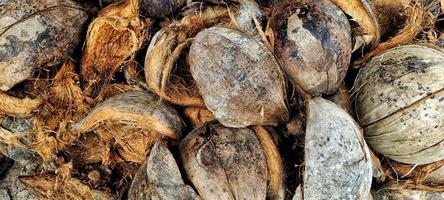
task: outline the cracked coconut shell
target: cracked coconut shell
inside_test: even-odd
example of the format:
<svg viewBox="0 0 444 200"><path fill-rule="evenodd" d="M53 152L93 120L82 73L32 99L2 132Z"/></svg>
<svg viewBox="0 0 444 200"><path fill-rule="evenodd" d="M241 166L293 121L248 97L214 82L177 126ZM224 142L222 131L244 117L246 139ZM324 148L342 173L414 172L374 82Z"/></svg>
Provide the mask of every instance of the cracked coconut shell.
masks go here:
<svg viewBox="0 0 444 200"><path fill-rule="evenodd" d="M197 85L207 107L222 124L229 127L243 127L251 125L273 125L288 121L289 115L285 101L286 96L284 74L279 65L272 52L266 48L264 44L248 35L240 31L228 28L220 27L213 27L201 31L195 38L190 48L189 57L190 71Z"/></svg>
<svg viewBox="0 0 444 200"><path fill-rule="evenodd" d="M350 26L347 18L338 7L326 0L299 0L295 1L283 0L276 3L274 7L270 21L270 28L274 31L275 39L275 46L274 50L284 69L295 84L299 85L302 89L311 95L316 96L326 94L332 94L338 89L346 75L350 62L352 49L351 32Z"/></svg>
<svg viewBox="0 0 444 200"><path fill-rule="evenodd" d="M356 79L352 93L354 94L356 115L359 122L364 129L367 143L375 150L388 157L399 162L411 164L426 164L444 159L444 125L442 121L444 117L444 53L440 50L417 45L407 45L388 50L374 58L361 69Z"/></svg>
<svg viewBox="0 0 444 200"><path fill-rule="evenodd" d="M180 138L183 127L182 121L177 112L158 98L155 94L144 92L126 92L121 94L113 96L95 107L93 111L88 114L85 118L78 122L73 127L74 131L83 133L95 130L102 140L106 142L114 142L118 148L119 154L126 160L139 163L143 163L148 152L157 139L163 136L175 140Z"/></svg>
<svg viewBox="0 0 444 200"><path fill-rule="evenodd" d="M121 67L133 59L137 50L141 47L145 36L145 23L139 17L139 0L125 0L125 1L111 5L103 9L98 15L90 24L87 32L85 48L82 55L81 64L81 74L86 83L85 93L95 96L100 90L100 88L111 80L115 72Z"/></svg>
<svg viewBox="0 0 444 200"><path fill-rule="evenodd" d="M154 144L148 157L135 175L128 193L128 200L151 199L178 200L185 200L200 199L192 187L184 183L178 166L165 141L159 140Z"/></svg>
<svg viewBox="0 0 444 200"><path fill-rule="evenodd" d="M369 150L365 142L359 127L352 117L346 112L330 101L319 98L315 98L308 101L308 115L305 140L305 170L303 175L302 196L304 200L333 199L360 199L365 200L369 198L372 179L372 162Z"/></svg>
<svg viewBox="0 0 444 200"><path fill-rule="evenodd" d="M7 91L15 85L32 76L33 70L42 67L46 67L58 65L66 59L73 51L80 42L80 35L82 27L88 16L82 7L69 0L49 0L41 1L19 0L3 0L0 5L0 90Z"/></svg>
<svg viewBox="0 0 444 200"><path fill-rule="evenodd" d="M182 163L188 178L197 190L200 196L204 199L265 199L268 192L268 197L275 199L280 199L283 194L283 165L277 148L268 132L262 127L257 127L253 130L248 128L242 128L238 129L225 127L217 123L207 123L207 124L193 131L183 139L179 147Z"/></svg>

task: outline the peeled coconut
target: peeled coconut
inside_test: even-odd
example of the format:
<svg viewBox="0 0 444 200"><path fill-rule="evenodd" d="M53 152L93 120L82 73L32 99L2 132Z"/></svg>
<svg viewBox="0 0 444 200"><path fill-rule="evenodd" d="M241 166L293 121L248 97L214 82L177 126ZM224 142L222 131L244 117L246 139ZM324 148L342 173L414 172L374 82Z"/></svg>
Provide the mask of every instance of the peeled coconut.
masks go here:
<svg viewBox="0 0 444 200"><path fill-rule="evenodd" d="M351 29L347 18L341 10L332 3L326 0L299 0L295 1L283 0L275 3L272 15L270 21L270 28L274 31L275 41L274 50L285 71L295 84L299 85L303 90L313 96L328 94L332 94L338 89L346 75L350 63L352 48Z"/></svg>
<svg viewBox="0 0 444 200"><path fill-rule="evenodd" d="M308 115L305 140L305 169L303 173L303 181L300 192L295 195L301 197L306 200L329 199L368 199L372 180L372 162L369 150L365 142L359 127L353 119L348 113L329 101L321 98L315 98L308 101Z"/></svg>
<svg viewBox="0 0 444 200"><path fill-rule="evenodd" d="M374 58L361 69L356 79L353 90L357 119L365 131L366 140L372 148L385 156L402 163L415 164L426 164L444 159L444 140L442 119L444 119L444 53L437 49L416 45L406 45L386 51Z"/></svg>
<svg viewBox="0 0 444 200"><path fill-rule="evenodd" d="M234 29L222 27L212 27L199 32L191 45L188 59L191 73L207 107L222 124L229 127L243 127L251 125L273 125L288 121L289 115L285 101L286 101L284 73L281 69L279 64L272 53L264 44L245 33Z"/></svg>
<svg viewBox="0 0 444 200"><path fill-rule="evenodd" d="M264 199L267 197L274 199L283 197L283 165L277 148L267 130L262 127L257 127L252 129L246 128L228 128L216 123L207 123L207 124L193 131L183 139L179 147L182 163L188 178L197 190L200 196L204 199Z"/></svg>
<svg viewBox="0 0 444 200"><path fill-rule="evenodd" d="M154 94L145 92L126 92L110 98L95 107L85 118L78 122L72 127L73 131L83 133L95 130L101 139L108 143L113 143L124 160L140 163L144 162L145 158L151 147L160 137L166 137L175 140L180 139L183 126L182 121L178 114L173 108L161 101L159 97Z"/></svg>
<svg viewBox="0 0 444 200"><path fill-rule="evenodd" d="M148 157L135 175L128 193L128 200L151 199L168 199L173 200L184 199L182 200L200 199L192 187L184 183L178 166L172 154L169 150L165 140L159 140L154 144Z"/></svg>
<svg viewBox="0 0 444 200"><path fill-rule="evenodd" d="M80 42L80 34L84 23L88 17L82 7L70 0L50 0L40 1L18 0L2 0L0 8L0 78L0 90L7 91L15 85L32 76L33 70L43 67L55 66L63 62L74 50Z"/></svg>

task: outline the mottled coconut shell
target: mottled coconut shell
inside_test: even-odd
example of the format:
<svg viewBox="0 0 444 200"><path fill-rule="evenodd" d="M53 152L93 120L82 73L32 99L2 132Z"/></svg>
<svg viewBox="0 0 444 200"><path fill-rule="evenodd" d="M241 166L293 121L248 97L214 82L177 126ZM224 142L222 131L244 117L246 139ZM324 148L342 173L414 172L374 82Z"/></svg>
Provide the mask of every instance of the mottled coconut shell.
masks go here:
<svg viewBox="0 0 444 200"><path fill-rule="evenodd" d="M121 66L130 61L134 58L136 52L141 46L144 40L145 32L145 23L139 19L139 0L126 0L120 3L111 5L102 10L97 17L90 24L87 32L85 48L82 55L81 64L81 73L84 79L87 83L85 90L87 94L97 94L103 84L107 83Z"/></svg>
<svg viewBox="0 0 444 200"><path fill-rule="evenodd" d="M372 163L370 154L359 127L349 114L334 104L321 98L316 98L309 101L308 106L308 116L305 140L305 168L303 182L303 200L334 199L368 199L372 180Z"/></svg>
<svg viewBox="0 0 444 200"><path fill-rule="evenodd" d="M0 182L0 199L9 200L40 200L37 196L33 194L32 188L29 187L22 183L19 179L20 176L24 175L23 173L25 167L17 163L15 163L6 173L2 178Z"/></svg>
<svg viewBox="0 0 444 200"><path fill-rule="evenodd" d="M139 169L133 180L130 188L128 192L128 200L151 199L176 200L185 200L200 199L191 186L185 184L182 178L178 167L173 155L169 150L165 141L160 140L153 145L149 156L142 166Z"/></svg>
<svg viewBox="0 0 444 200"><path fill-rule="evenodd" d="M127 160L139 163L143 163L146 155L149 151L151 147L162 135L172 139L176 139L180 138L183 127L182 120L174 109L160 100L159 97L151 93L139 92L126 92L112 97L95 107L93 111L88 114L89 115L73 126L73 130L77 132L86 132L95 130L104 141L109 142L111 137L119 148L119 152L122 157Z"/></svg>
<svg viewBox="0 0 444 200"><path fill-rule="evenodd" d="M351 32L350 26L347 18L338 7L326 0L299 0L295 1L283 0L275 3L270 23L270 27L274 31L275 39L275 52L285 70L291 79L309 94L315 96L325 94L332 94L337 90L345 77L350 62L352 49Z"/></svg>
<svg viewBox="0 0 444 200"><path fill-rule="evenodd" d="M207 107L222 124L229 127L243 127L251 125L272 125L287 121L289 117L285 102L285 86L284 75L277 61L271 52L261 43L245 33L232 29L221 27L213 27L200 32L197 36L190 47L189 58L190 70Z"/></svg>
<svg viewBox="0 0 444 200"><path fill-rule="evenodd" d="M267 192L267 180L272 178L267 169L267 157L264 152L260 140L255 134L255 132L247 128L233 129L235 128L227 128L219 124L209 124L194 130L182 141L179 147L183 165L189 179L197 190L200 196L204 199L265 199ZM275 166L276 170L280 166Z"/></svg>
<svg viewBox="0 0 444 200"><path fill-rule="evenodd" d="M355 108L358 121L365 129L366 140L373 149L394 160L405 163L414 164L425 164L444 159L444 140L442 119L444 119L444 53L438 50L418 45L407 45L389 50L372 59L359 73L355 82L353 92L355 96Z"/></svg>
<svg viewBox="0 0 444 200"><path fill-rule="evenodd" d="M186 0L141 0L141 15L149 17L161 18L171 14L175 12L183 6L186 2Z"/></svg>
<svg viewBox="0 0 444 200"><path fill-rule="evenodd" d="M87 14L80 6L69 0L49 0L41 1L19 0L3 0L0 4L0 89L4 91L8 90L18 83L30 77L34 69L41 67L45 67L57 65L64 61L73 51L76 46L80 43L80 34L83 24L87 19Z"/></svg>

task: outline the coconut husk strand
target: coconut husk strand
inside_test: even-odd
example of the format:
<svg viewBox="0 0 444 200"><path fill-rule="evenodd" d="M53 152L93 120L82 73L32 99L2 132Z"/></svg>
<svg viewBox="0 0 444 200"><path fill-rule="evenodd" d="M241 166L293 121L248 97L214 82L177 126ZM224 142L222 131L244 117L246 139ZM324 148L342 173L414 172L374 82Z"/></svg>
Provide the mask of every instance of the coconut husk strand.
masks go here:
<svg viewBox="0 0 444 200"><path fill-rule="evenodd" d="M271 164L280 159L273 158L273 161L269 161L264 150L270 147L266 145L262 146L267 141L266 137L258 136L253 130L246 128L235 129L225 127L217 123L209 123L204 126L196 129L184 138L179 146L182 162L188 177L197 190L200 196L204 199L265 199L268 191L271 198L279 197L279 193L273 193L274 189L270 190L266 185L274 187L275 179L282 180L281 178L273 177L283 172L273 172L273 170L282 169L282 164L276 165ZM282 186L274 188L279 190ZM271 153L268 155L277 155ZM273 169L267 169L273 166Z"/></svg>
<svg viewBox="0 0 444 200"><path fill-rule="evenodd" d="M275 125L279 123L288 121L289 115L285 101L286 101L284 73L281 69L279 64L270 50L262 43L255 39L251 36L237 30L223 27L213 27L200 32L196 37L191 46L188 59L190 64L190 71L197 85L207 107L213 114L217 120L227 127L243 127L251 125Z"/></svg>
<svg viewBox="0 0 444 200"><path fill-rule="evenodd" d="M180 138L183 127L182 121L174 109L160 100L155 94L142 92L127 92L112 97L95 107L93 111L88 114L85 118L78 122L73 127L73 131L80 132L87 132L95 130L102 140L108 143L114 143L118 148L119 154L126 160L139 163L143 163L146 155L149 151L151 147L157 139L163 136L175 140Z"/></svg>
<svg viewBox="0 0 444 200"><path fill-rule="evenodd" d="M274 50L283 68L294 83L303 89L309 95L316 96L335 93L341 84L347 72L351 57L352 46L351 31L347 17L342 13L340 9L330 2L325 0L320 1L306 0L293 1L285 0L276 2L270 19L269 26L273 31L275 36L274 45Z"/></svg>
<svg viewBox="0 0 444 200"><path fill-rule="evenodd" d="M339 7L346 14L351 17L351 21L355 22L358 26L353 28L354 41L355 41L354 45L353 52L363 47L368 47L372 49L376 48L379 43L380 39L380 27L377 20L377 16L367 0L329 0L333 3Z"/></svg>
<svg viewBox="0 0 444 200"><path fill-rule="evenodd" d="M0 91L0 114L10 115L11 116L24 117L29 116L32 112L37 110L38 107L42 104L42 100L37 98L38 99L32 99L28 97L22 99L8 95L8 94L2 91Z"/></svg>
<svg viewBox="0 0 444 200"><path fill-rule="evenodd" d="M366 140L371 147L385 156L402 163L413 164L427 164L444 159L443 136L444 127L442 123L444 106L443 102L444 96L444 53L437 49L416 45L407 45L391 49L373 58L359 73L355 82L353 90L357 119L364 129Z"/></svg>
<svg viewBox="0 0 444 200"><path fill-rule="evenodd" d="M137 51L143 43L146 33L146 24L139 17L139 0L126 0L117 4L113 4L103 9L91 23L88 28L85 45L81 61L81 71L82 77L86 82L85 91L87 94L95 96L99 92L101 87L112 79L115 72L121 67L133 59Z"/></svg>
<svg viewBox="0 0 444 200"><path fill-rule="evenodd" d="M213 7L207 7L202 10L195 13L190 10L186 12L191 13L187 15L179 22L173 23L157 32L153 37L148 48L145 60L145 79L149 88L164 99L174 104L186 106L205 107L204 103L201 97L193 79L189 73L188 67L183 63L177 63L178 58L182 53L191 43L191 37L206 26L210 26L221 21L228 19L228 9L224 7L215 6Z"/></svg>
<svg viewBox="0 0 444 200"><path fill-rule="evenodd" d="M409 43L420 33L424 30L434 27L435 19L434 14L431 12L438 6L438 1L432 0L427 6L423 1L405 0L390 1L391 5L388 1L384 1L372 0L372 6L381 11L378 15L381 26L388 27L394 27L393 22L400 21L405 23L396 26L401 26L394 30L396 33L387 40L381 43L374 49L364 55L361 59L354 61L354 65L358 67L366 62L371 58L383 52L388 49ZM396 17L396 20L387 20L383 17ZM398 13L404 13L401 15Z"/></svg>
<svg viewBox="0 0 444 200"><path fill-rule="evenodd" d="M307 125L305 139L305 169L303 173L303 183L301 187L302 199L306 200L313 199L368 199L372 180L372 162L369 150L358 125L348 113L329 101L321 98L315 98L308 101L308 112Z"/></svg>
<svg viewBox="0 0 444 200"><path fill-rule="evenodd" d="M128 193L128 200L149 199L184 199L182 200L200 199L199 197L191 186L185 184L180 173L177 163L164 140L159 140L154 144L148 157L135 175Z"/></svg>
<svg viewBox="0 0 444 200"><path fill-rule="evenodd" d="M15 85L31 77L33 71L41 68L45 68L57 65L63 62L74 50L80 42L80 34L84 23L88 17L86 13L81 6L69 0L53 0L39 1L17 0L6 0L1 3L0 11L1 15L0 22L0 78L0 90L5 91L9 90Z"/></svg>

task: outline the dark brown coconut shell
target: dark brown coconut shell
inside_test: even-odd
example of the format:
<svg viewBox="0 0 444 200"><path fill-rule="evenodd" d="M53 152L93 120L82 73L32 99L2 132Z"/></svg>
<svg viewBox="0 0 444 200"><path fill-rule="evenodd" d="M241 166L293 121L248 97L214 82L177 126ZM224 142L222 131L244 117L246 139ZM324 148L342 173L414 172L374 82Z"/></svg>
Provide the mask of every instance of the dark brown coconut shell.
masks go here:
<svg viewBox="0 0 444 200"><path fill-rule="evenodd" d="M82 27L88 16L81 6L69 0L50 0L40 1L18 0L6 0L1 2L0 11L1 15L0 22L0 77L0 90L4 91L8 90L18 83L28 78L32 75L32 71L40 67L48 67L60 64L73 52L75 47L80 43L80 34Z"/></svg>
<svg viewBox="0 0 444 200"><path fill-rule="evenodd" d="M337 90L345 77L350 62L352 49L351 32L350 26L346 16L341 11L338 7L326 0L315 1L311 0L301 0L293 1L286 0L277 2L274 6L272 15L270 21L270 28L274 31L275 41L274 50L283 67L291 79L310 95L316 96L324 94L332 94Z"/></svg>
<svg viewBox="0 0 444 200"><path fill-rule="evenodd" d="M226 126L231 127L243 127L251 125L274 125L288 120L289 116L285 101L286 96L285 91L285 87L284 74L271 51L267 49L263 43L244 33L233 29L221 27L213 27L200 32L196 37L190 49L189 56L190 70L208 109L213 113L216 119Z"/></svg>

